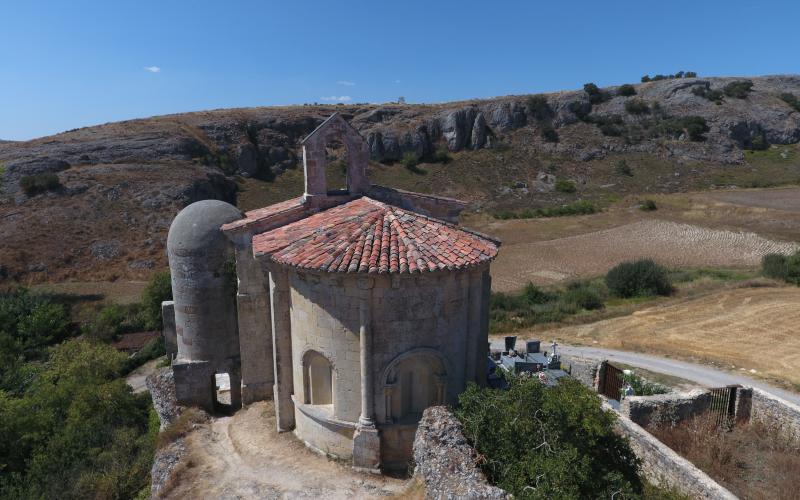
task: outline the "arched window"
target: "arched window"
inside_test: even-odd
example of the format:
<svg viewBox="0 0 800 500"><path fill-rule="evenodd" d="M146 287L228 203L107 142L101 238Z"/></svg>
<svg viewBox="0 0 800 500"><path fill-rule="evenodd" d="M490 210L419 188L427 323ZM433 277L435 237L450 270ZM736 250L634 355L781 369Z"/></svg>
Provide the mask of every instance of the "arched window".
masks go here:
<svg viewBox="0 0 800 500"><path fill-rule="evenodd" d="M315 351L309 351L304 358L304 377L305 403L315 405L329 405L333 403L332 396L332 368L330 362L322 355Z"/></svg>
<svg viewBox="0 0 800 500"><path fill-rule="evenodd" d="M399 358L391 364L387 372L385 387L386 401L385 413L387 422L402 423L413 423L418 422L424 410L430 406L444 403L445 397L446 375L441 361L437 355L425 349L419 352L413 352Z"/></svg>

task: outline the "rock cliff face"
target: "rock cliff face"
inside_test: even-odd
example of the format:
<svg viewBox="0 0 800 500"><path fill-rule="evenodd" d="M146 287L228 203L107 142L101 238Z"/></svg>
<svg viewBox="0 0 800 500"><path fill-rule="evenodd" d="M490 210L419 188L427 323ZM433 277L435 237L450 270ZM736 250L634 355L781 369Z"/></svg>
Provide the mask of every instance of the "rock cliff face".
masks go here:
<svg viewBox="0 0 800 500"><path fill-rule="evenodd" d="M77 279L90 278L144 277L150 268L164 266L163 238L172 216L187 203L206 198L236 201L236 176L271 181L302 162L299 141L335 110L341 113L367 138L373 162L389 164L410 153L422 160L433 159L440 150L477 156L475 163L495 172L498 184L506 188L518 181L519 170L547 156L587 165L580 173L583 179L592 177L591 162L618 155L645 155L678 165L702 162L718 165L734 165L744 162L743 149L800 142L800 113L780 97L787 92L800 97L800 76L770 76L750 79L753 89L742 98L724 96L716 101L706 96L741 78L686 78L635 84L636 96L619 96L617 88L602 89L599 98L581 90L544 95L545 100L519 96L434 105L396 105L305 106L222 110L164 116L88 127L30 141L0 142L0 232L5 240L0 252L0 279ZM97 255L90 248L115 248L123 262L97 269ZM39 174L55 174L59 184L40 191L22 188ZM549 193L553 179L534 171L525 182L542 184L534 193ZM466 183L464 189L449 193L474 199ZM523 167L504 170L511 156ZM697 131L697 119L704 121Z"/></svg>

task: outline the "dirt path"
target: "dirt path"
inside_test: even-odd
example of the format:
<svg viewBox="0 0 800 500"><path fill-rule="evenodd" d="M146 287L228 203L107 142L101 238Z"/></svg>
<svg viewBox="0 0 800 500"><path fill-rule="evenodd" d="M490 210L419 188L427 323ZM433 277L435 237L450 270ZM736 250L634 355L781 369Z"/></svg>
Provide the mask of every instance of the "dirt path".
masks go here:
<svg viewBox="0 0 800 500"><path fill-rule="evenodd" d="M283 498L346 499L386 497L401 493L409 481L381 476L357 473L344 464L335 462L312 452L291 434L277 434L272 403L263 402L251 405L230 417L218 418L194 431L187 438L188 453L186 465L172 482L177 485L167 494L166 498L262 499Z"/></svg>
<svg viewBox="0 0 800 500"><path fill-rule="evenodd" d="M163 356L149 361L136 369L126 376L126 383L132 388L134 393L138 393L146 391L146 378L157 369L158 365L164 358Z"/></svg>

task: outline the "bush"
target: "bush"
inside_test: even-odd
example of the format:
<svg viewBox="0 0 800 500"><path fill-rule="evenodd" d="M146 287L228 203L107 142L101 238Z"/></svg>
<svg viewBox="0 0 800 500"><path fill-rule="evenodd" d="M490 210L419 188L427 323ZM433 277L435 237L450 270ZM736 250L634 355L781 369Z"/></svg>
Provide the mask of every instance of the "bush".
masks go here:
<svg viewBox="0 0 800 500"><path fill-rule="evenodd" d="M413 173L418 174L423 174L426 172L418 167L419 161L417 155L413 152L406 152L400 161L403 166L408 170Z"/></svg>
<svg viewBox="0 0 800 500"><path fill-rule="evenodd" d="M584 90L588 96L591 104L599 104L607 100L608 98L607 94L601 90L593 83L588 83L583 86Z"/></svg>
<svg viewBox="0 0 800 500"><path fill-rule="evenodd" d="M618 297L627 298L660 295L670 295L673 291L667 270L650 259L642 259L632 262L621 263L610 270L605 277L605 282L609 290Z"/></svg>
<svg viewBox="0 0 800 500"><path fill-rule="evenodd" d="M623 384L629 384L634 391L634 395L639 396L647 396L659 394L665 394L670 391L664 386L660 384L647 382L643 379L632 372L627 373L629 374L622 373L621 377Z"/></svg>
<svg viewBox="0 0 800 500"><path fill-rule="evenodd" d="M639 206L640 210L645 211L653 211L657 210L657 206L654 200L650 199L646 199Z"/></svg>
<svg viewBox="0 0 800 500"><path fill-rule="evenodd" d="M573 379L562 379L555 387L546 387L535 378L510 377L508 390L481 388L471 382L459 398L460 405L456 412L467 438L483 458L482 467L491 482L519 498L610 498L616 494L621 498L629 498L641 492L641 482L638 476L639 462L625 438L615 433L613 413L602 410L599 397Z"/></svg>
<svg viewBox="0 0 800 500"><path fill-rule="evenodd" d="M42 173L29 176L23 176L20 180L20 187L22 188L26 195L31 196L45 192L55 190L61 186L58 176L54 173Z"/></svg>
<svg viewBox="0 0 800 500"><path fill-rule="evenodd" d="M762 266L762 274L766 277L775 279L786 280L788 277L788 256L773 253L765 255L762 259L761 268Z"/></svg>
<svg viewBox="0 0 800 500"><path fill-rule="evenodd" d="M651 81L651 79L649 75L646 75L642 76L640 81L643 83L646 83Z"/></svg>
<svg viewBox="0 0 800 500"><path fill-rule="evenodd" d="M617 91L618 95L627 97L631 96L636 95L636 91L634 86L630 84L624 84L619 87Z"/></svg>
<svg viewBox="0 0 800 500"><path fill-rule="evenodd" d="M557 143L559 140L559 136L556 130L550 125L544 125L541 130L541 136L545 141L550 142Z"/></svg>
<svg viewBox="0 0 800 500"><path fill-rule="evenodd" d="M540 305L554 300L557 298L555 294L549 293L542 290L532 283L528 283L524 289L522 295L526 303L530 305Z"/></svg>
<svg viewBox="0 0 800 500"><path fill-rule="evenodd" d="M556 181L555 186L556 191L563 193L574 193L578 190L573 182L568 180L560 179Z"/></svg>
<svg viewBox="0 0 800 500"><path fill-rule="evenodd" d="M614 168L617 175L632 177L633 173L630 167L624 159L620 159L622 160L617 161Z"/></svg>
<svg viewBox="0 0 800 500"><path fill-rule="evenodd" d="M85 329L86 335L95 340L105 342L111 342L117 339L118 337L125 329L124 325L127 319L127 315L122 306L115 304L110 304L102 309L89 323Z"/></svg>
<svg viewBox="0 0 800 500"><path fill-rule="evenodd" d="M589 200L580 200L573 203L561 206L530 209L526 209L518 212L506 211L502 211L494 214L495 218L504 220L513 219L524 219L537 218L556 217L578 215L586 215L596 213L600 210Z"/></svg>
<svg viewBox="0 0 800 500"><path fill-rule="evenodd" d="M660 121L657 126L657 132L675 138L677 138L684 133L688 135L690 140L698 142L706 140L704 135L709 129L704 118L699 116L691 116L683 118L670 118Z"/></svg>
<svg viewBox="0 0 800 500"><path fill-rule="evenodd" d="M572 101L566 106L576 117L582 121L586 121L592 109L592 104L582 101Z"/></svg>
<svg viewBox="0 0 800 500"><path fill-rule="evenodd" d="M723 91L726 96L736 98L743 99L747 98L753 86L753 82L749 80L739 80L737 81L731 82L723 87Z"/></svg>
<svg viewBox="0 0 800 500"><path fill-rule="evenodd" d="M551 119L554 115L553 109L549 104L547 98L543 95L534 95L527 98L527 106L529 114L539 122Z"/></svg>
<svg viewBox="0 0 800 500"><path fill-rule="evenodd" d="M172 295L171 280L169 271L163 271L154 273L144 290L141 299L142 312L144 319L144 328L151 330L162 330L162 315L161 302L172 300Z"/></svg>
<svg viewBox="0 0 800 500"><path fill-rule="evenodd" d="M448 150L444 148L438 148L433 155L432 161L435 163L448 164L451 160Z"/></svg>
<svg viewBox="0 0 800 500"><path fill-rule="evenodd" d="M797 111L800 111L800 101L794 94L790 93L781 93L780 98L790 106Z"/></svg>
<svg viewBox="0 0 800 500"><path fill-rule="evenodd" d="M691 89L693 94L707 99L720 105L723 101L723 92L719 90L713 90L705 86L696 86Z"/></svg>
<svg viewBox="0 0 800 500"><path fill-rule="evenodd" d="M585 282L575 282L569 284L567 289L561 299L566 304L572 304L580 309L593 310L602 309L604 306L603 297L599 290L590 284Z"/></svg>
<svg viewBox="0 0 800 500"><path fill-rule="evenodd" d="M625 102L624 108L628 113L637 115L648 114L650 113L650 107L647 102L639 99L630 99Z"/></svg>

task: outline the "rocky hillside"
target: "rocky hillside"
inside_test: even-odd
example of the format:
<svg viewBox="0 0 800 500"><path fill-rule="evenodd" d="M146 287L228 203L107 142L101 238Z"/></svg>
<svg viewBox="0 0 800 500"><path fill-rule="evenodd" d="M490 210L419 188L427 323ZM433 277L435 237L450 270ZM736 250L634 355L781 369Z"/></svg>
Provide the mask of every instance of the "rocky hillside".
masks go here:
<svg viewBox="0 0 800 500"><path fill-rule="evenodd" d="M371 176L383 184L464 197L478 210L559 204L611 194L692 189L724 184L797 181L796 143L800 140L800 76L770 76L755 78L679 78L601 89L589 85L585 89L537 96L517 96L435 105L359 105L276 107L222 110L164 116L88 127L26 142L0 142L0 279L24 281L135 278L165 264L164 239L170 221L182 206L205 197L237 202L237 188L247 188L238 201L245 208L293 196L299 188L299 140L334 111L339 111L367 137L373 162ZM575 192L554 189L558 178L576 185Z"/></svg>

